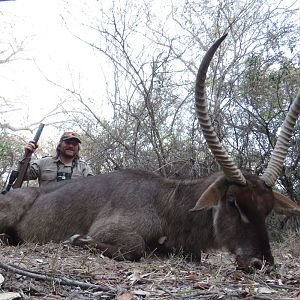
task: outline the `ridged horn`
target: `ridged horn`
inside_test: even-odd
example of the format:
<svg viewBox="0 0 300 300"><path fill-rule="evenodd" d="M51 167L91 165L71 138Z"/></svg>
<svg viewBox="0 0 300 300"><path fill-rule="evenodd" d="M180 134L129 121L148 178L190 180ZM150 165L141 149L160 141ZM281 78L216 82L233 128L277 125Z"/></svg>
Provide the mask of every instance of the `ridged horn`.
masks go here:
<svg viewBox="0 0 300 300"><path fill-rule="evenodd" d="M222 146L218 137L212 125L208 112L208 106L205 94L205 84L207 71L214 54L224 39L226 38L227 34L218 39L209 49L205 55L200 65L197 75L196 79L195 96L195 103L198 120L201 126L202 131L206 141L210 149L223 171L227 178L231 181L242 185L246 185L246 180L242 173L230 157L226 151Z"/></svg>
<svg viewBox="0 0 300 300"><path fill-rule="evenodd" d="M266 169L260 177L268 186L272 187L275 183L282 170L283 164L286 157L291 136L292 136L296 122L300 113L300 90L296 97L291 106L282 126L274 149L271 155L271 157Z"/></svg>

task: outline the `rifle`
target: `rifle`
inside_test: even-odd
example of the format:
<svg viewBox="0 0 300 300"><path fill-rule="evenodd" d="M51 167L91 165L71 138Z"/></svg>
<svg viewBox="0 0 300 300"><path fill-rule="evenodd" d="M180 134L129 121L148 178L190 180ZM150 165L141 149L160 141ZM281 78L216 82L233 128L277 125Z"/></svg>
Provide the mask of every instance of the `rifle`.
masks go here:
<svg viewBox="0 0 300 300"><path fill-rule="evenodd" d="M7 185L5 189L0 193L5 194L11 189L11 186L13 189L21 187L26 175L27 175L27 171L29 166L32 154L32 152L31 151L26 149L25 152L24 156L20 162L19 163L18 170L12 170L9 176L8 184ZM30 142L35 144L36 146L37 144L45 124L41 123L40 124L36 133L34 137Z"/></svg>

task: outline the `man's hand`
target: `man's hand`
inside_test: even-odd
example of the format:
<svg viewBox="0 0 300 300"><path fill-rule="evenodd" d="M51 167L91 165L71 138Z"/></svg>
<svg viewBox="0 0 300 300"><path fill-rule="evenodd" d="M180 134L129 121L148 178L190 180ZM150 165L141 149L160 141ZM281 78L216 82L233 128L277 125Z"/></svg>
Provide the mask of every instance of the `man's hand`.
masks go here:
<svg viewBox="0 0 300 300"><path fill-rule="evenodd" d="M25 151L29 151L33 153L35 152L38 147L38 145L33 144L35 143L29 142L30 143L26 144L24 148L25 148Z"/></svg>

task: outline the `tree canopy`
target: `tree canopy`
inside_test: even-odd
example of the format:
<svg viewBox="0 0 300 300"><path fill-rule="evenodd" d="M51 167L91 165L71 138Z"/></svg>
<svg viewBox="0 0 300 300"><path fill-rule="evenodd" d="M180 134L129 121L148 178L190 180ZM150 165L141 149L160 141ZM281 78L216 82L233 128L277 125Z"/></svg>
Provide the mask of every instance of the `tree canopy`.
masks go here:
<svg viewBox="0 0 300 300"><path fill-rule="evenodd" d="M73 36L94 51L96 62L103 66L98 72L104 74L104 82L98 82L103 88L102 93L87 98L81 85L62 86L66 92L66 98L61 106L62 111L83 136L83 155L92 166L96 173L129 167L152 170L164 176L196 178L218 170L218 166L207 147L199 128L194 111L194 81L199 64L207 48L222 34L229 34L214 58L209 69L207 84L207 95L210 106L209 110L212 122L224 146L240 167L260 174L265 167L276 142L278 131L289 107L299 88L299 7L297 3L289 5L284 1L231 1L155 1L96 1L88 0L75 4L71 1L64 1L62 17L65 25ZM277 183L295 198L299 188L299 146L299 126L298 122L282 175ZM53 84L62 85L51 77Z"/></svg>

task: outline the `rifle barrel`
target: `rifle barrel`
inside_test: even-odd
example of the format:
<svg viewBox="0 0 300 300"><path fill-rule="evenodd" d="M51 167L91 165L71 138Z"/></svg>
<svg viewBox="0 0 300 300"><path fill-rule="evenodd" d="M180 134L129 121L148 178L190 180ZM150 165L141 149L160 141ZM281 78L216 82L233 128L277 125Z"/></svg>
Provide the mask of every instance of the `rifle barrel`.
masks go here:
<svg viewBox="0 0 300 300"><path fill-rule="evenodd" d="M23 158L19 163L19 166L18 175L15 181L12 185L13 188L19 188L21 187L23 182L27 175L27 171L30 164L31 156L32 156L32 152L28 151L25 151L25 154ZM41 122L36 133L32 141L30 141L36 145L39 139L43 129L45 125L42 123Z"/></svg>
<svg viewBox="0 0 300 300"><path fill-rule="evenodd" d="M38 144L37 143L40 137L42 132L45 125L46 124L40 123L37 131L32 141L34 144Z"/></svg>

